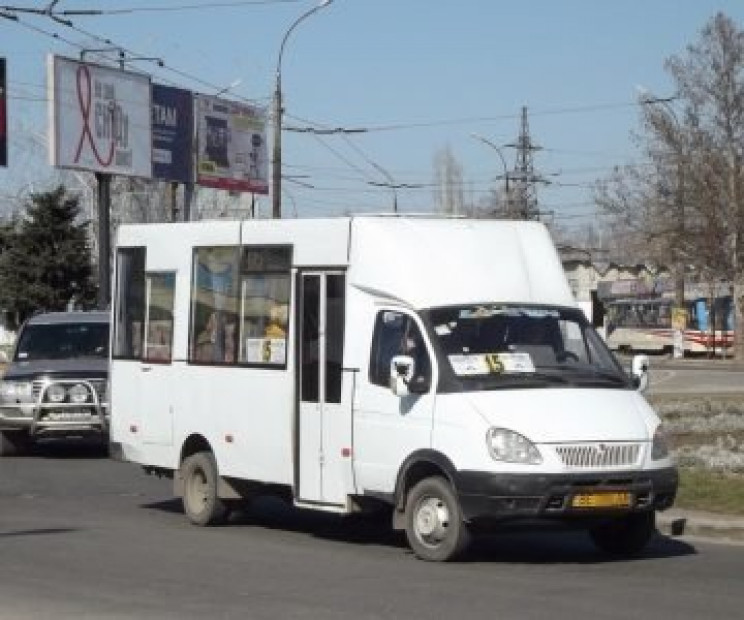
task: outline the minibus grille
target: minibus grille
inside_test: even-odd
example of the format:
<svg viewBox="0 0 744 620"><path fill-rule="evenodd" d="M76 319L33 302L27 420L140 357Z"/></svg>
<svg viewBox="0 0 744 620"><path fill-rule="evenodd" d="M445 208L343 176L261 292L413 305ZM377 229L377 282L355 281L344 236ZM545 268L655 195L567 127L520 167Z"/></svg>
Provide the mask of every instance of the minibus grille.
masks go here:
<svg viewBox="0 0 744 620"><path fill-rule="evenodd" d="M592 468L604 468L632 466L637 464L641 451L641 444L637 443L587 443L556 446L556 452L566 467L579 469Z"/></svg>

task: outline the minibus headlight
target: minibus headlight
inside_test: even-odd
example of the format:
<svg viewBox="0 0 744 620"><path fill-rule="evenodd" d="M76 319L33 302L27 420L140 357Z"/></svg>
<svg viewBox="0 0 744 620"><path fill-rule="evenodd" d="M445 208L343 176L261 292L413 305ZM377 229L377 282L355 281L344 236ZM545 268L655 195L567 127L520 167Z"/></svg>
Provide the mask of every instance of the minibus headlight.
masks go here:
<svg viewBox="0 0 744 620"><path fill-rule="evenodd" d="M532 442L523 436L511 430L500 428L490 428L487 433L487 445L490 455L494 460L515 463L534 464L538 464L542 463L542 458L538 449Z"/></svg>
<svg viewBox="0 0 744 620"><path fill-rule="evenodd" d="M660 460L669 457L669 447L666 434L662 425L659 425L656 430L653 439L651 456L652 460Z"/></svg>

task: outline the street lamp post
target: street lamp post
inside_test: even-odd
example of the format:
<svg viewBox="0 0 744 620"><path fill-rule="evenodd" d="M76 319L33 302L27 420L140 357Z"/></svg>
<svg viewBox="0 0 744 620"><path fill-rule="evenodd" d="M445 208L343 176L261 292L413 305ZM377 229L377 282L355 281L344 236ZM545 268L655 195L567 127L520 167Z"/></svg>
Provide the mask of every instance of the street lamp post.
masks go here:
<svg viewBox="0 0 744 620"><path fill-rule="evenodd" d="M377 163L366 157L365 159L388 180L385 183L369 181L368 184L380 187L386 187L391 189L393 194L393 213L398 214L398 206L397 189L403 187L403 185L396 183L391 175L387 170Z"/></svg>
<svg viewBox="0 0 744 620"><path fill-rule="evenodd" d="M684 187L685 183L684 174L683 149L681 145L682 127L678 117L671 103L677 97L656 98L648 97L642 100L643 105L662 105L672 120L677 132L676 180L677 184L675 195L675 208L677 219L677 228L675 282L675 306L679 309L685 309L685 271L683 254L679 246L684 239L685 227L684 198ZM679 316L673 322L673 355L676 359L684 356L684 345L681 324L682 320Z"/></svg>
<svg viewBox="0 0 744 620"><path fill-rule="evenodd" d="M485 144L497 152L503 166L504 172L506 207L507 215L511 217L511 196L510 192L508 167L502 152L501 148L491 141L481 135L474 133L470 133L471 137Z"/></svg>
<svg viewBox="0 0 744 620"><path fill-rule="evenodd" d="M277 61L275 77L273 139L272 178L272 217L276 219L281 218L281 164L282 160L281 141L282 118L283 110L281 80L281 64L285 45L290 35L301 22L323 8L331 4L332 0L322 0L319 4L299 16L291 25L286 32L282 40Z"/></svg>

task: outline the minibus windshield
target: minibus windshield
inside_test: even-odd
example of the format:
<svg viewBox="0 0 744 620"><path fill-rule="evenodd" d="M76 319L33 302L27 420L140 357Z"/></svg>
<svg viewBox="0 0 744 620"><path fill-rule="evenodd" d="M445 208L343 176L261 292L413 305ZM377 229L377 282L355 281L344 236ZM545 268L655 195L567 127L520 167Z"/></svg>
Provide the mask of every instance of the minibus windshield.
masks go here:
<svg viewBox="0 0 744 620"><path fill-rule="evenodd" d="M433 308L426 313L434 336L435 345L441 357L447 361L445 372L452 374L464 390L474 390L522 387L572 386L593 387L631 387L631 383L607 347L578 309L540 306L487 304L486 305Z"/></svg>

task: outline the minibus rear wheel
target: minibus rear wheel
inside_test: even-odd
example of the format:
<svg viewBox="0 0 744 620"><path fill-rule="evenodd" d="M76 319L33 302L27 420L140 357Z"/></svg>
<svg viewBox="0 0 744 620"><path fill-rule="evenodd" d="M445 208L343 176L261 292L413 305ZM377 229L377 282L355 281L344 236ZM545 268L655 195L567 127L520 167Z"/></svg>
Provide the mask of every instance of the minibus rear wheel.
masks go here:
<svg viewBox="0 0 744 620"><path fill-rule="evenodd" d="M655 512L649 511L616 518L596 526L589 530L590 537L597 548L606 553L619 556L636 554L643 550L656 531L655 518Z"/></svg>
<svg viewBox="0 0 744 620"><path fill-rule="evenodd" d="M418 558L429 561L449 561L455 559L464 552L470 541L470 535L463 518L460 506L450 484L443 477L435 476L423 479L413 486L407 497L405 513L406 535L409 545Z"/></svg>
<svg viewBox="0 0 744 620"><path fill-rule="evenodd" d="M201 526L214 525L224 522L227 515L227 507L218 495L219 476L215 459L211 452L198 452L185 459L181 467L181 474L183 482L183 495L182 499L184 510L189 520L193 523Z"/></svg>

